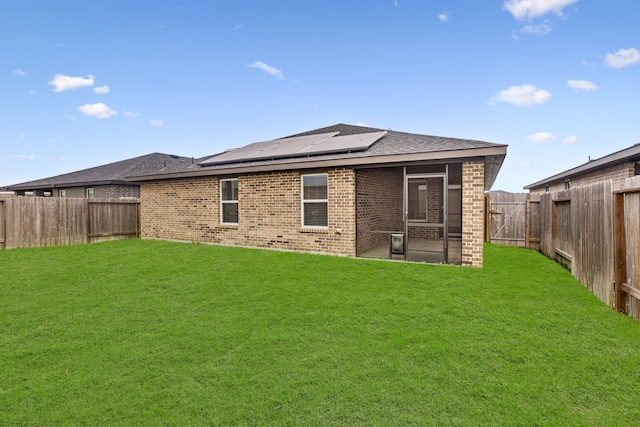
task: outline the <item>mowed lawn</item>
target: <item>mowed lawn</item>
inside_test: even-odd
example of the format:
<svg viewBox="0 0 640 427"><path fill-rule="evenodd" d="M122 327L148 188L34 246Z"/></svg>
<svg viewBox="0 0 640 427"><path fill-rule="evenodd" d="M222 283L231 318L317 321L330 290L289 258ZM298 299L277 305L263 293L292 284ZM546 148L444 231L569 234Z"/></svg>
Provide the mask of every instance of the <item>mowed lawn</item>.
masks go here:
<svg viewBox="0 0 640 427"><path fill-rule="evenodd" d="M78 246L0 251L0 425L470 425L637 425L640 421L640 324L609 309L554 262L531 250L486 245L484 269L388 262L169 242L131 240Z"/></svg>

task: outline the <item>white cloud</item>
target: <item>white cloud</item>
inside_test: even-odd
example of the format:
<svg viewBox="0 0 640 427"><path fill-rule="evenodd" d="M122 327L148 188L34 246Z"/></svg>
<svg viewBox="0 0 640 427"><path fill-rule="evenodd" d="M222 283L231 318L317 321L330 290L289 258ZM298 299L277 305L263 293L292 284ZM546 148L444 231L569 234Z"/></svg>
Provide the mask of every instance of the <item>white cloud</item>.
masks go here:
<svg viewBox="0 0 640 427"><path fill-rule="evenodd" d="M370 127L371 127L371 125L367 123L363 122L359 122L355 123L355 126Z"/></svg>
<svg viewBox="0 0 640 427"><path fill-rule="evenodd" d="M83 114L97 118L109 118L113 116L117 115L117 112L113 110L105 104L101 103L97 103L93 104L86 104L78 108Z"/></svg>
<svg viewBox="0 0 640 427"><path fill-rule="evenodd" d="M93 88L94 93L99 94L105 94L109 93L109 87L105 85L103 86L101 86Z"/></svg>
<svg viewBox="0 0 640 427"><path fill-rule="evenodd" d="M18 138L23 139L25 136L25 134L21 133L19 135L18 133Z"/></svg>
<svg viewBox="0 0 640 427"><path fill-rule="evenodd" d="M78 77L74 77L57 74L48 84L56 87L52 90L55 92L60 92L68 90L72 90L80 88L94 85L94 76L88 74L86 78Z"/></svg>
<svg viewBox="0 0 640 427"><path fill-rule="evenodd" d="M448 22L450 17L450 14L447 12L445 12L438 15L438 19L442 22Z"/></svg>
<svg viewBox="0 0 640 427"><path fill-rule="evenodd" d="M139 113L135 112L130 112L126 110L123 110L122 112L125 117L136 118L141 114Z"/></svg>
<svg viewBox="0 0 640 427"><path fill-rule="evenodd" d="M569 79L568 84L571 88L578 90L583 90L587 92L592 90L596 90L599 88L593 83L588 81L582 80L570 80Z"/></svg>
<svg viewBox="0 0 640 427"><path fill-rule="evenodd" d="M538 132L527 137L528 140L535 143L547 143L554 142L557 138L552 134L548 132Z"/></svg>
<svg viewBox="0 0 640 427"><path fill-rule="evenodd" d="M19 154L11 154L7 157L11 158L20 159L26 159L31 160L35 159L35 156L31 155Z"/></svg>
<svg viewBox="0 0 640 427"><path fill-rule="evenodd" d="M494 105L499 102L504 102L512 104L519 107L528 107L537 104L542 104L548 101L552 96L550 92L541 89L539 90L533 85L526 84L519 86L512 86L499 92L493 97L489 99L488 104L490 105Z"/></svg>
<svg viewBox="0 0 640 427"><path fill-rule="evenodd" d="M21 69L17 69L13 71L13 75L14 74L21 76L25 76L27 74Z"/></svg>
<svg viewBox="0 0 640 427"><path fill-rule="evenodd" d="M553 27L549 21L545 21L544 23L536 25L526 25L520 29L520 33L525 34L543 36L551 32Z"/></svg>
<svg viewBox="0 0 640 427"><path fill-rule="evenodd" d="M554 13L559 16L562 16L564 8L578 1L579 0L507 0L504 4L504 9L509 11L514 17L519 20L530 19L545 15L549 13Z"/></svg>
<svg viewBox="0 0 640 427"><path fill-rule="evenodd" d="M65 118L70 119L68 120L79 121L81 120L77 118L76 117L71 115L67 113L65 113Z"/></svg>
<svg viewBox="0 0 640 427"><path fill-rule="evenodd" d="M253 63L248 65L250 67L259 69L279 79L283 79L284 78L282 72L278 69L265 63L258 61L254 61Z"/></svg>
<svg viewBox="0 0 640 427"><path fill-rule="evenodd" d="M164 125L164 121L155 119L151 119L153 120L150 120L150 124L155 127L160 127Z"/></svg>
<svg viewBox="0 0 640 427"><path fill-rule="evenodd" d="M615 68L622 68L640 62L640 53L637 49L633 48L627 49L620 49L614 53L610 53L606 55L605 59L605 63L609 66Z"/></svg>
<svg viewBox="0 0 640 427"><path fill-rule="evenodd" d="M564 144L575 144L579 142L579 139L575 136L571 136L564 138L563 141Z"/></svg>

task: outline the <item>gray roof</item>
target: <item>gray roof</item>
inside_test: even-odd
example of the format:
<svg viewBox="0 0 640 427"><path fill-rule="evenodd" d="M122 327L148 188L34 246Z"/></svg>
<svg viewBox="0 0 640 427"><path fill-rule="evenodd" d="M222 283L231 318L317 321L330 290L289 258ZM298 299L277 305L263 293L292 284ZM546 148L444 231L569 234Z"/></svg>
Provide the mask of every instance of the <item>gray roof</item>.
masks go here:
<svg viewBox="0 0 640 427"><path fill-rule="evenodd" d="M546 185L558 181L562 181L583 174L593 172L621 164L640 160L640 143L627 148L588 162L573 168L544 179L528 185L523 189L530 189Z"/></svg>
<svg viewBox="0 0 640 427"><path fill-rule="evenodd" d="M403 163L449 159L478 158L485 158L485 185L488 190L494 182L506 154L507 146L481 141L416 134L387 130L386 134L367 149L362 151L324 154L304 157L281 158L265 160L242 161L226 164L208 165L215 159L215 155L204 157L193 164L173 165L167 168L161 173L143 174L129 177L128 180L144 181L192 176L223 175L273 170L302 169L337 166L396 165ZM385 131L383 129L341 124L326 127L281 138L276 141L288 138L337 132L342 136ZM203 160L207 161L203 164L197 164Z"/></svg>
<svg viewBox="0 0 640 427"><path fill-rule="evenodd" d="M121 184L131 185L136 183L125 181L125 177L133 175L153 173L160 173L166 168L181 165L191 164L193 158L182 157L160 153L153 153L145 155L78 171L32 181L7 186L7 190L26 190L60 188Z"/></svg>

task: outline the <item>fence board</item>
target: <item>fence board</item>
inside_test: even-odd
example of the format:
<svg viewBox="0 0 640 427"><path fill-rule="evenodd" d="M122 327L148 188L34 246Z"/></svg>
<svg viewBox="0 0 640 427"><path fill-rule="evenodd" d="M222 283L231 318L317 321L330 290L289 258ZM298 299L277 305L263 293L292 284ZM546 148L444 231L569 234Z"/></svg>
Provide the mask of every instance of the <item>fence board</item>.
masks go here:
<svg viewBox="0 0 640 427"><path fill-rule="evenodd" d="M636 290L640 290L640 196L640 192L625 194L624 199L626 246L626 254L627 284ZM627 302L627 313L636 320L640 320L640 301L631 295L628 295Z"/></svg>
<svg viewBox="0 0 640 427"><path fill-rule="evenodd" d="M89 216L89 237L92 242L118 239L124 236L137 236L139 233L139 220L138 216L139 208L139 203L136 201L103 201L93 200L88 202Z"/></svg>
<svg viewBox="0 0 640 427"><path fill-rule="evenodd" d="M612 307L614 303L613 289L612 285L615 279L615 273L613 207L613 195L611 181L606 181L570 190L573 204L572 217L575 224L573 240L577 259L572 269L572 274L600 299Z"/></svg>
<svg viewBox="0 0 640 427"><path fill-rule="evenodd" d="M24 248L28 247L69 245L134 237L139 236L139 202L114 200L108 201L90 201L78 198L11 197L0 199L0 249Z"/></svg>

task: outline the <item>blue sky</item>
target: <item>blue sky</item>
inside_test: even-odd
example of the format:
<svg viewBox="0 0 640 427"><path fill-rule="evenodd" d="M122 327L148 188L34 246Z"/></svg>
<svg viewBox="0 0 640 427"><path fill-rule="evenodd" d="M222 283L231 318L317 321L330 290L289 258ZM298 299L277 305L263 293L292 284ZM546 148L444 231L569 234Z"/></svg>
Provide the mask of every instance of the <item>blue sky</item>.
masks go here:
<svg viewBox="0 0 640 427"><path fill-rule="evenodd" d="M392 0L314 1L288 0L44 1L25 0L0 3L0 186L42 178L154 152L200 157L227 149L339 123L360 124L406 132L474 139L509 145L507 156L493 190L521 191L527 184L640 142L640 32L638 25L640 2L633 0L606 2L599 0Z"/></svg>

